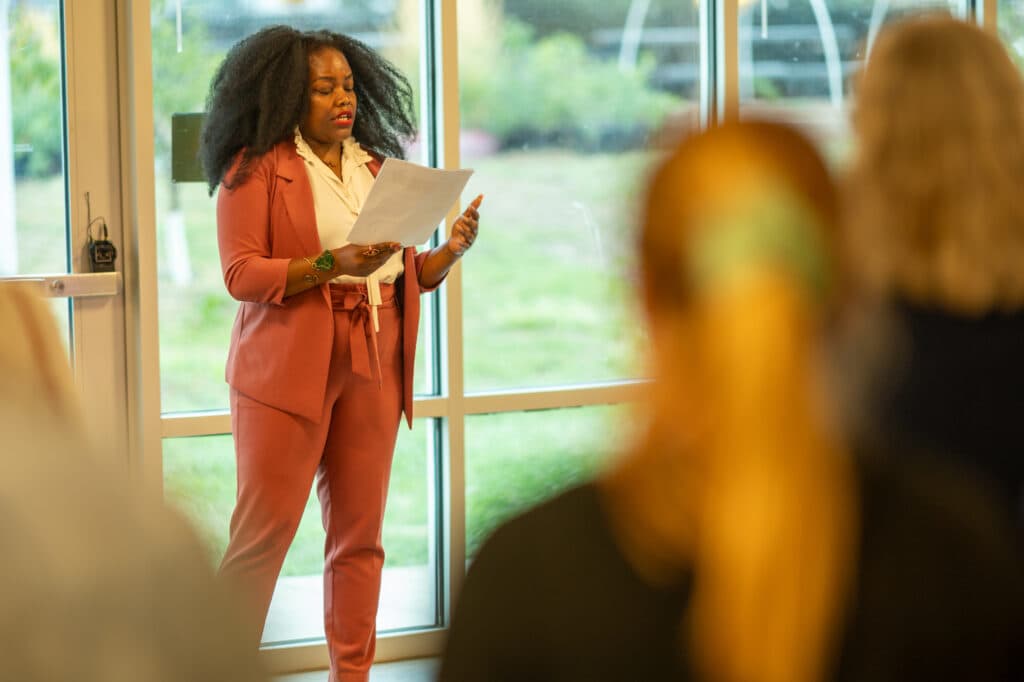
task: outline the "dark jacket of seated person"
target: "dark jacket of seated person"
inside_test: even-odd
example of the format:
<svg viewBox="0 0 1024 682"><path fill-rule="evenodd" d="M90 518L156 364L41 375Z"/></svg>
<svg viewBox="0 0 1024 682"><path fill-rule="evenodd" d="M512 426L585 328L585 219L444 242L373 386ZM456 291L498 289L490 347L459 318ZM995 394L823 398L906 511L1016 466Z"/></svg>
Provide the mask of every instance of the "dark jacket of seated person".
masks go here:
<svg viewBox="0 0 1024 682"><path fill-rule="evenodd" d="M861 527L856 575L843 620L841 642L827 679L840 681L907 682L1018 680L1024 677L1024 568L1010 533L985 497L959 476L915 458L860 457L856 460L861 504ZM592 483L576 487L506 523L480 548L459 595L440 675L441 682L486 681L641 681L699 679L679 636L694 580L700 578L686 571L673 584L654 587L635 572L615 541L598 486Z"/></svg>
<svg viewBox="0 0 1024 682"><path fill-rule="evenodd" d="M872 431L865 435L895 454L912 448L963 467L984 482L1019 530L1024 530L1024 361L1020 358L1024 342L1024 310L1007 313L996 311L973 317L954 314L940 308L894 300L886 317L891 351L881 371L868 404L873 406Z"/></svg>

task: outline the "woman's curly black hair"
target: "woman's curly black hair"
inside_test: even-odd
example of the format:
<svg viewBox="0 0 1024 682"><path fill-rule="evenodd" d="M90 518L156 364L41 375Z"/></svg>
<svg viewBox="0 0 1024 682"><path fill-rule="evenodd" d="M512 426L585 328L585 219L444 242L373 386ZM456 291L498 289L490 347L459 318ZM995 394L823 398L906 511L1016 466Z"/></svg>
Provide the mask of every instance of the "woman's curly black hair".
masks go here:
<svg viewBox="0 0 1024 682"><path fill-rule="evenodd" d="M249 162L285 139L289 139L307 111L310 89L308 55L323 47L335 48L344 55L352 70L359 109L353 128L353 136L365 147L385 156L404 158L401 141L415 135L411 85L396 67L362 42L344 35L325 30L302 32L287 26L271 26L246 37L231 48L212 80L206 104L207 111L200 137L199 155L211 194L221 182L230 188L244 182L249 173ZM238 152L245 149L242 163L228 185L225 176Z"/></svg>

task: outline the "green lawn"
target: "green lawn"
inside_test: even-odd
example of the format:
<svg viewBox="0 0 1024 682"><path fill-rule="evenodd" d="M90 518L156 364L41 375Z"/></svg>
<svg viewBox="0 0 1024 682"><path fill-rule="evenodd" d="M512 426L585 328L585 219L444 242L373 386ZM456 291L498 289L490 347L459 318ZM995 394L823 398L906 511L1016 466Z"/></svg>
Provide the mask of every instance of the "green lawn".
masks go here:
<svg viewBox="0 0 1024 682"><path fill-rule="evenodd" d="M464 352L467 391L529 386L543 386L620 378L635 375L630 349L636 340L635 323L629 307L631 293L625 283L635 216L634 199L646 156L641 154L581 155L563 151L503 153L478 162L466 196L485 193L478 244L464 261Z"/></svg>
<svg viewBox="0 0 1024 682"><path fill-rule="evenodd" d="M40 180L18 180L15 189L15 203L18 263L20 273L55 273L66 272L66 257L64 248L66 243L66 231L64 183L61 175Z"/></svg>
<svg viewBox="0 0 1024 682"><path fill-rule="evenodd" d="M621 407L588 407L525 413L474 416L467 419L466 499L468 552L472 555L495 526L511 514L544 499L561 489L593 474L613 448ZM168 496L194 521L210 548L212 559L217 562L225 549L235 490L233 453L230 435L164 440L165 484ZM385 521L384 540L387 567L425 564L428 559L432 517L429 512L428 466L432 466L425 443L434 422L418 419L412 432L403 428L399 435ZM322 570L324 537L316 498L311 494L306 511L281 573L286 576L318 574Z"/></svg>
<svg viewBox="0 0 1024 682"><path fill-rule="evenodd" d="M167 496L191 518L207 542L213 561L219 561L227 544L229 522L235 496L235 468L231 437L224 436L170 439L164 441L164 471ZM388 566L426 564L428 551L427 480L426 440L428 425L424 420L418 420L413 431L402 429L396 449L384 537ZM311 494L303 519L282 570L282 576L318 574L322 570L324 533L321 525L318 500Z"/></svg>

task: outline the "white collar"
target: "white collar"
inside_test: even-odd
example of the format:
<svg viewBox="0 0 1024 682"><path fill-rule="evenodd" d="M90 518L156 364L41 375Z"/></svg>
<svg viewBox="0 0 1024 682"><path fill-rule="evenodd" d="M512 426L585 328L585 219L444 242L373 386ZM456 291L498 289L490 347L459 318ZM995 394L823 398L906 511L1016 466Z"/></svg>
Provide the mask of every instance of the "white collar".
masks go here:
<svg viewBox="0 0 1024 682"><path fill-rule="evenodd" d="M342 178L344 182L351 177L356 168L365 165L374 159L365 149L351 136L342 141L341 159L342 163ZM327 167L323 160L315 154L302 135L297 125L294 130L294 141L298 155L309 162L322 164Z"/></svg>

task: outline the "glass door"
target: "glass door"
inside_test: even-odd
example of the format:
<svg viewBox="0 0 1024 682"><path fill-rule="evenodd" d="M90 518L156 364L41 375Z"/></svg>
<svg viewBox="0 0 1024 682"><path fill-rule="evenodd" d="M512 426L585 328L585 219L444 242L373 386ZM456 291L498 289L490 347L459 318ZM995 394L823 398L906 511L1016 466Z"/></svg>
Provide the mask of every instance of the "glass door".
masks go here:
<svg viewBox="0 0 1024 682"><path fill-rule="evenodd" d="M120 465L128 467L122 258L115 260L112 272L93 273L87 251L88 233L98 238L104 228L110 242L119 250L123 248L119 185L119 146L115 40L116 24L113 8L101 0L76 0L73 6L60 0L0 1L0 152L0 286L32 286L49 299L58 325L102 452Z"/></svg>

